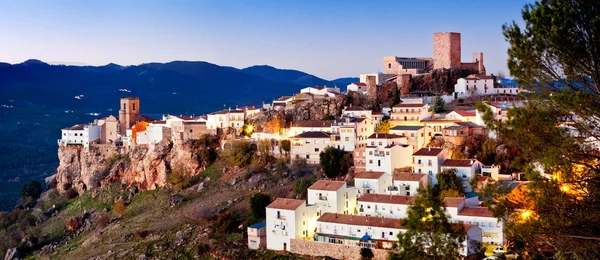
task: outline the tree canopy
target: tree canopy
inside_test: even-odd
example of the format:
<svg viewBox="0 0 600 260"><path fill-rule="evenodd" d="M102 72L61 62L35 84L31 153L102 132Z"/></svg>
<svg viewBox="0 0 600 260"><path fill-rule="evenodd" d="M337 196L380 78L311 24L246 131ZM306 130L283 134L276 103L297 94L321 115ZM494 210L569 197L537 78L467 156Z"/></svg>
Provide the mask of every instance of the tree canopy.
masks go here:
<svg viewBox="0 0 600 260"><path fill-rule="evenodd" d="M343 174L347 174L349 167L349 154L340 149L334 148L336 147L328 147L320 153L320 165L325 175L329 178L334 178Z"/></svg>
<svg viewBox="0 0 600 260"><path fill-rule="evenodd" d="M406 218L402 220L402 225L406 228L406 232L398 234L398 241L394 248L394 250L390 252L389 259L457 259L459 255L459 250L465 240L465 232L462 225L454 225L450 223L444 209L441 198L435 196L432 188L420 188L413 204L409 207Z"/></svg>
<svg viewBox="0 0 600 260"><path fill-rule="evenodd" d="M465 189L462 184L460 177L456 176L457 168L451 168L443 170L436 175L437 183L434 187L435 192L451 191L455 191L458 196L464 195Z"/></svg>
<svg viewBox="0 0 600 260"><path fill-rule="evenodd" d="M25 184L21 187L21 193L22 197L30 197L34 199L38 199L43 191L41 184L37 181L35 180L31 180L31 181Z"/></svg>
<svg viewBox="0 0 600 260"><path fill-rule="evenodd" d="M268 195L260 193L257 193L252 196L251 196L249 201L252 215L256 218L258 219L262 219L266 217L266 208L271 202L271 197Z"/></svg>
<svg viewBox="0 0 600 260"><path fill-rule="evenodd" d="M506 226L506 234L528 254L563 259L600 259L600 156L599 145L600 139L600 93L598 88L600 80L600 2L584 0L563 1L559 0L549 0L526 5L521 13L525 26L521 28L514 22L503 26L504 36L510 45L508 65L510 72L521 86L534 92L536 96L529 96L527 106L508 110L508 120L501 122L494 120L490 111L483 106L477 108L484 113L484 119L489 129L496 131L501 139L516 148L516 157L510 165L523 169L531 182L519 193L520 200L530 203L515 203L507 192L492 191L489 205L498 217L505 217L511 220Z"/></svg>

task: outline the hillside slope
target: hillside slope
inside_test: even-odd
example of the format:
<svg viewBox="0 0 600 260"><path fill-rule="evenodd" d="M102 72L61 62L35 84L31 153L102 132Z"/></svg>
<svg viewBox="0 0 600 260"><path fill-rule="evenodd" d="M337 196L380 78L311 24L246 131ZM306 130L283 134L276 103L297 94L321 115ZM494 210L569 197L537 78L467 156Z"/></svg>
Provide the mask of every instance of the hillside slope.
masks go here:
<svg viewBox="0 0 600 260"><path fill-rule="evenodd" d="M280 69L276 68L266 65L256 65L239 70L247 74L262 77L268 80L276 82L286 82L304 86L332 86L335 84L333 82L311 75L301 71L288 69Z"/></svg>

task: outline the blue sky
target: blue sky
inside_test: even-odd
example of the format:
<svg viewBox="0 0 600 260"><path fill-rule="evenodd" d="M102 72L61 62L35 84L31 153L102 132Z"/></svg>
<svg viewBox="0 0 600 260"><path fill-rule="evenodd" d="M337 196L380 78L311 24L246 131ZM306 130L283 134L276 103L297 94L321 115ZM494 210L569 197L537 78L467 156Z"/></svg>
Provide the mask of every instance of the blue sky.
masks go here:
<svg viewBox="0 0 600 260"><path fill-rule="evenodd" d="M200 60L239 68L259 64L266 64L280 68L298 69L328 79L382 71L382 56L400 56L433 57L432 33L444 31L460 32L462 36L462 59L470 62L472 52L483 51L485 64L489 74L500 70L508 74L506 64L508 44L503 40L501 25L514 20L521 21L521 9L527 1L514 0L496 1L457 0L453 1L330 1L308 0L299 1L235 0L210 0L172 1L163 0L117 1L36 0L18 1L0 0L0 61L14 63L34 58L53 63L103 65L112 62L124 65L129 65L155 61L164 62L175 60Z"/></svg>

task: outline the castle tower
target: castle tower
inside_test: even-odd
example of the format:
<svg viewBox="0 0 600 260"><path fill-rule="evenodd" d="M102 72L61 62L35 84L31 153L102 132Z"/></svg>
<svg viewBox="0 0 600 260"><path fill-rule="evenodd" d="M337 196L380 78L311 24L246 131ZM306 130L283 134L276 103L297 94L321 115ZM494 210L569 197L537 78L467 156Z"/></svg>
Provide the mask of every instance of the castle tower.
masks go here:
<svg viewBox="0 0 600 260"><path fill-rule="evenodd" d="M120 99L119 121L120 123L120 132L123 136L127 129L132 127L137 121L139 116L139 98L135 97L126 97Z"/></svg>
<svg viewBox="0 0 600 260"><path fill-rule="evenodd" d="M444 68L459 67L461 66L461 37L460 33L452 32L439 32L433 34L434 60L434 69Z"/></svg>
<svg viewBox="0 0 600 260"><path fill-rule="evenodd" d="M475 52L477 53L473 53L472 59L474 64L476 64L478 71L479 74L486 74L485 68L484 65L483 52Z"/></svg>

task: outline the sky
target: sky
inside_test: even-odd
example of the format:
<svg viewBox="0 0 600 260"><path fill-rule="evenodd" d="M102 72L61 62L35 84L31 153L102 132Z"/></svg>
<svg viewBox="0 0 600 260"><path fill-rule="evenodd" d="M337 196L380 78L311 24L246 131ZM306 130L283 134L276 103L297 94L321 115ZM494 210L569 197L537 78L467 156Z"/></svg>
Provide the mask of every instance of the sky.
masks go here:
<svg viewBox="0 0 600 260"><path fill-rule="evenodd" d="M488 73L509 72L506 65L508 45L502 34L502 25L514 20L521 22L521 9L528 1L515 0L493 1L454 0L416 1L341 1L304 0L300 1L260 0L192 0L188 1L130 0L126 1L34 0L20 1L0 0L0 61L14 64L30 59L37 59L50 63L82 65L104 65L112 62L122 65L134 65L150 62L166 62L176 60L198 60L239 68L265 64L280 68L296 69L330 80L342 77L356 77L360 74L383 71L383 56L433 57L433 32L460 32L462 40L462 61L471 61L472 52L484 52L484 62Z"/></svg>

